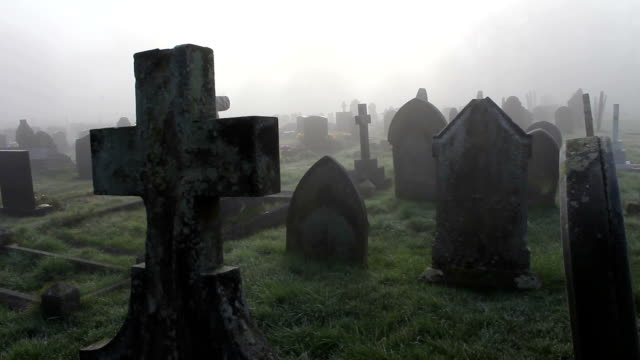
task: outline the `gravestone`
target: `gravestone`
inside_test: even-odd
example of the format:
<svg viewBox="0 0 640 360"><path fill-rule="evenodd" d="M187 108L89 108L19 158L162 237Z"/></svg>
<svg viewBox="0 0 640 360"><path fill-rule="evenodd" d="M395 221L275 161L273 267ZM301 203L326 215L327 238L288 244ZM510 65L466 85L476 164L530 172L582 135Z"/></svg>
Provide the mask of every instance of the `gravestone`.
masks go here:
<svg viewBox="0 0 640 360"><path fill-rule="evenodd" d="M132 126L131 122L130 121L127 117L120 117L116 125L116 127L125 127Z"/></svg>
<svg viewBox="0 0 640 360"><path fill-rule="evenodd" d="M315 150L322 150L328 148L328 119L320 116L309 116L302 118L303 134L303 142L308 147Z"/></svg>
<svg viewBox="0 0 640 360"><path fill-rule="evenodd" d="M583 94L584 113L585 125L584 123L585 128L586 136L595 136L594 129L593 117L592 114L589 94Z"/></svg>
<svg viewBox="0 0 640 360"><path fill-rule="evenodd" d="M78 139L77 138L75 145L76 167L77 172L79 178L84 179L92 179L92 170L91 149L90 134L83 137Z"/></svg>
<svg viewBox="0 0 640 360"><path fill-rule="evenodd" d="M286 246L287 252L298 254L314 260L337 261L360 264L367 264L368 231L369 227L365 205L357 189L342 166L331 157L325 156L315 163L303 176L296 188L291 201L287 219L287 225Z"/></svg>
<svg viewBox="0 0 640 360"><path fill-rule="evenodd" d="M584 129L585 120L584 116L584 112L583 93L582 89L578 89L570 98L567 103L569 110L572 123L572 130L580 129Z"/></svg>
<svg viewBox="0 0 640 360"><path fill-rule="evenodd" d="M398 110L389 127L388 140L392 146L395 181L395 193L398 198L417 200L436 200L436 187L435 164L432 154L432 138L447 125L445 118L435 106L428 102L415 98L405 104Z"/></svg>
<svg viewBox="0 0 640 360"><path fill-rule="evenodd" d="M555 140L559 147L563 146L562 145L563 138L562 133L558 127L553 124L549 122L543 121L539 121L534 123L526 129L527 134L536 129L541 129L546 131Z"/></svg>
<svg viewBox="0 0 640 360"><path fill-rule="evenodd" d="M33 130L29 125L26 119L21 119L17 128L15 138L17 143L20 148L27 149L36 147L37 145L35 137L35 134Z"/></svg>
<svg viewBox="0 0 640 360"><path fill-rule="evenodd" d="M610 140L604 137L586 137L567 141L565 152L560 189L561 217L561 229L564 258L566 282L574 350L576 360L595 359L638 359L640 355L638 348L638 333L624 223L617 178Z"/></svg>
<svg viewBox="0 0 640 360"><path fill-rule="evenodd" d="M451 108L449 112L449 122L453 121L458 114L459 113L457 109L458 108Z"/></svg>
<svg viewBox="0 0 640 360"><path fill-rule="evenodd" d="M521 103L519 99L515 96L509 96L506 100L505 104L502 106L502 110L509 116L511 120L523 129L527 129L533 122L533 118L531 114Z"/></svg>
<svg viewBox="0 0 640 360"><path fill-rule="evenodd" d="M25 150L0 150L0 190L3 205L2 212L14 216L43 215L52 209L49 205L44 205L36 206L34 194L29 156L29 152Z"/></svg>
<svg viewBox="0 0 640 360"><path fill-rule="evenodd" d="M536 128L527 133L532 137L532 154L529 160L528 171L528 204L535 206L551 207L555 205L555 197L559 179L559 155L560 147L554 138L545 130L541 128Z"/></svg>
<svg viewBox="0 0 640 360"><path fill-rule="evenodd" d="M477 92L476 99L483 99L484 97L483 91L482 90L478 90Z"/></svg>
<svg viewBox="0 0 640 360"><path fill-rule="evenodd" d="M69 153L69 142L68 144L66 133L63 131L55 131L51 136L52 139L58 152L65 154Z"/></svg>
<svg viewBox="0 0 640 360"><path fill-rule="evenodd" d="M134 71L136 79L136 126L91 130L91 140L94 171L94 192L99 195L119 195L143 197L147 215L147 232L145 262L132 267L132 285L129 311L123 327L109 343L99 343L81 351L79 359L272 359L276 358L251 318L243 293L240 274L238 268L223 266L223 245L221 235L220 196L262 196L280 191L277 118L251 117L216 119L213 53L212 49L191 45L182 45L172 49L141 52L134 55Z"/></svg>
<svg viewBox="0 0 640 360"><path fill-rule="evenodd" d="M612 131L612 145L615 163L618 164L626 164L627 162L626 152L624 149L624 147L619 135L619 104L614 104L613 118Z"/></svg>
<svg viewBox="0 0 640 360"><path fill-rule="evenodd" d="M336 127L338 131L350 134L352 135L357 134L355 123L353 121L353 114L348 111L346 112L335 112L336 122Z"/></svg>
<svg viewBox="0 0 640 360"><path fill-rule="evenodd" d="M230 109L230 100L228 96L216 96L215 99L216 107L216 111L219 112L217 113L226 111Z"/></svg>
<svg viewBox="0 0 640 360"><path fill-rule="evenodd" d="M384 172L384 167L378 167L377 159L371 158L370 154L368 130L368 124L371 123L371 117L367 113L367 104L359 104L358 109L359 113L356 117L355 123L360 127L360 137L361 159L354 160L355 178L358 184L367 180L371 182L379 190L388 188L391 184L390 179L386 178Z"/></svg>
<svg viewBox="0 0 640 360"><path fill-rule="evenodd" d="M530 271L530 253L526 242L527 220L527 170L531 149L531 138L518 126L489 98L472 100L446 128L434 137L433 154L436 159L438 200L436 210L436 236L432 253L432 269L425 271L424 279L431 282L480 288L534 288L539 286L539 281Z"/></svg>
<svg viewBox="0 0 640 360"><path fill-rule="evenodd" d="M427 92L425 88L419 88L418 92L417 90L416 98L428 102L428 96Z"/></svg>
<svg viewBox="0 0 640 360"><path fill-rule="evenodd" d="M555 119L555 124L560 131L566 135L572 133L574 128L573 121L570 109L566 106L562 106L557 109L554 115Z"/></svg>

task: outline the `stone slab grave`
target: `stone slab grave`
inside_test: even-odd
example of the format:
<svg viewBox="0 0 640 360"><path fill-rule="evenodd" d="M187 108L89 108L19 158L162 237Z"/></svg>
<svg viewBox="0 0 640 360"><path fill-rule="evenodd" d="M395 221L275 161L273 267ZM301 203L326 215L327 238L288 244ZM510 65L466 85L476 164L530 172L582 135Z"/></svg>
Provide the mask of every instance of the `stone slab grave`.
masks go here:
<svg viewBox="0 0 640 360"><path fill-rule="evenodd" d="M585 116L584 109L585 109L583 101L583 93L582 89L578 89L570 98L567 102L567 106L569 110L569 116L571 120L571 132L576 132L580 129L584 128L585 121L584 114Z"/></svg>
<svg viewBox="0 0 640 360"><path fill-rule="evenodd" d="M0 150L0 192L2 196L2 202L3 206L0 212L12 216L37 216L46 214L53 210L51 206L46 204L36 205L33 186L29 156L29 152L25 150Z"/></svg>
<svg viewBox="0 0 640 360"><path fill-rule="evenodd" d="M379 190L386 189L391 186L391 180L385 176L384 167L378 167L378 162L376 158L371 158L370 150L368 124L371 123L371 117L367 113L367 104L358 104L358 114L355 118L355 122L360 128L360 150L361 159L354 160L354 168L353 177L356 183L360 183L365 181L369 181Z"/></svg>
<svg viewBox="0 0 640 360"><path fill-rule="evenodd" d="M295 189L291 202L287 219L286 242L286 248L287 252L301 255L309 259L325 261L336 261L359 264L367 264L368 233L369 227L365 205L357 189L348 175L344 167L331 157L325 156L316 162L304 175Z"/></svg>
<svg viewBox="0 0 640 360"><path fill-rule="evenodd" d="M116 337L81 350L79 359L198 359L207 357L221 359L273 359L277 358L253 321L244 297L239 269L223 265L223 243L221 235L220 196L261 196L280 192L278 130L277 117L249 117L216 119L213 50L193 45L182 45L171 49L145 51L134 55L134 72L136 80L136 127L91 130L94 193L101 195L126 195L143 197L147 213L147 232L145 262L132 267L132 285L129 311L125 322Z"/></svg>
<svg viewBox="0 0 640 360"><path fill-rule="evenodd" d="M90 137L91 136L87 135L76 140L75 145L75 154L76 168L78 175L79 179L92 179L92 171L91 150Z"/></svg>
<svg viewBox="0 0 640 360"><path fill-rule="evenodd" d="M526 130L527 133L529 133L536 129L541 129L545 131L557 142L558 148L562 147L563 141L562 133L558 127L552 123L545 121L539 121L532 124Z"/></svg>
<svg viewBox="0 0 640 360"><path fill-rule="evenodd" d="M551 207L555 206L555 201L559 178L559 156L560 148L555 139L545 130L541 128L537 128L527 133L531 136L532 144L531 158L529 159L527 188L528 190L528 202L530 206Z"/></svg>
<svg viewBox="0 0 640 360"><path fill-rule="evenodd" d="M638 359L640 355L638 348L638 333L623 214L611 143L607 137L586 137L567 141L563 157L560 197L561 209L561 229L568 300L575 360L596 359Z"/></svg>
<svg viewBox="0 0 640 360"><path fill-rule="evenodd" d="M500 109L489 97L479 100L472 100L451 123L434 138L433 151L437 166L437 189L439 195L436 208L436 236L432 253L432 268L425 271L422 278L429 282L474 288L505 289L524 289L535 288L540 285L536 276L530 272L530 253L526 243L527 220L527 175L528 163L531 153L531 138Z"/></svg>
<svg viewBox="0 0 640 360"><path fill-rule="evenodd" d="M436 200L436 187L435 164L432 154L432 138L447 125L446 119L434 105L426 101L415 98L406 103L398 110L391 123L389 129L388 140L392 147L394 170L395 195L399 198L413 200Z"/></svg>

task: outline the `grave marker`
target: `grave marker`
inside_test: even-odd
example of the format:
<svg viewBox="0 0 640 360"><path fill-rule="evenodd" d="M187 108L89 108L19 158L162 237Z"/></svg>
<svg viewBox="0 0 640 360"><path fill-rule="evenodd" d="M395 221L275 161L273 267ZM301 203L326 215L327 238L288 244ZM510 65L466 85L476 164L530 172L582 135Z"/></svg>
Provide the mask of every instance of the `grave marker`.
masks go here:
<svg viewBox="0 0 640 360"><path fill-rule="evenodd" d="M587 137L592 136L594 136L594 127L590 101L589 94L587 93L588 94L583 94L584 113L585 125L586 135Z"/></svg>
<svg viewBox="0 0 640 360"><path fill-rule="evenodd" d="M0 182L0 193L2 194L3 212L10 215L18 216L42 215L51 210L51 206L47 205L36 206L34 194L29 155L29 151L23 150L0 150ZM4 170L9 168L10 171Z"/></svg>
<svg viewBox="0 0 640 360"><path fill-rule="evenodd" d="M538 128L528 132L532 139L532 154L529 160L528 171L528 182L527 186L528 192L528 201L530 205L551 207L555 206L555 197L559 179L559 154L560 148L555 139L544 129Z"/></svg>
<svg viewBox="0 0 640 360"><path fill-rule="evenodd" d="M390 179L386 178L384 172L384 167L378 167L377 159L371 159L370 154L368 130L368 124L371 123L371 117L367 113L367 104L358 104L358 114L355 118L355 123L359 125L361 156L360 160L354 160L355 176L356 182L359 183L369 180L378 190L388 188L391 184Z"/></svg>
<svg viewBox="0 0 640 360"><path fill-rule="evenodd" d="M244 298L239 269L223 265L222 241L220 231L220 196L262 196L280 191L277 118L251 117L216 119L213 56L212 49L191 45L182 45L171 49L145 51L134 55L134 71L136 79L136 126L91 130L91 140L93 160L94 192L100 195L126 195L143 197L147 213L146 263L133 266L131 298L128 316L118 335L108 343L99 343L81 351L80 359L197 359L206 357L225 359L272 359L276 358L253 322Z"/></svg>
<svg viewBox="0 0 640 360"><path fill-rule="evenodd" d="M624 149L622 141L620 140L619 131L619 104L614 104L613 116L612 139L612 143L614 158L616 164L626 164L627 162L626 152Z"/></svg>

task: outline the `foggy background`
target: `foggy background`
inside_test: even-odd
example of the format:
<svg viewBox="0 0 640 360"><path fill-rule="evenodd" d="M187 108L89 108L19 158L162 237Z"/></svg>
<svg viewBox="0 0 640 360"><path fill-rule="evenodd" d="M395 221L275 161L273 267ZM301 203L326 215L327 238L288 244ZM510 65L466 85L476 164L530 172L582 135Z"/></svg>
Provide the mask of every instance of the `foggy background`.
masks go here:
<svg viewBox="0 0 640 360"><path fill-rule="evenodd" d="M526 91L536 90L539 104L545 94L552 96L555 103L564 104L579 86L594 97L602 89L609 95L604 120L610 120L612 103L620 103L624 119L640 113L640 0L527 1L509 0L465 1L323 1L281 0L259 1L117 1L101 2L68 0L52 1L0 1L0 127L15 127L23 117L36 126L85 122L116 122L121 115L135 121L133 53L156 48L170 48L187 42L214 49L217 94L231 97L231 109L221 116L328 113L338 111L343 100L348 103L353 99L376 104L379 112L389 106L399 107L414 96L419 87L426 87L430 100L438 107L465 105L481 89L498 103L503 96L517 95L524 105Z"/></svg>

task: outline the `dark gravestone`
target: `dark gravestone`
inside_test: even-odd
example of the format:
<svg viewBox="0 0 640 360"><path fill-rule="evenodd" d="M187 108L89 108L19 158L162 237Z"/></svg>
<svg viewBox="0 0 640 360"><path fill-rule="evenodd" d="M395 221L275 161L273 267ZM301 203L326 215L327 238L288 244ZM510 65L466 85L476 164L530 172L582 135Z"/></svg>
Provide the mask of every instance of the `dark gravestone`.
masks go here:
<svg viewBox="0 0 640 360"><path fill-rule="evenodd" d="M502 107L502 110L509 116L511 120L523 129L527 129L533 122L533 118L531 114L521 103L519 99L515 96L511 96L506 99L506 101Z"/></svg>
<svg viewBox="0 0 640 360"><path fill-rule="evenodd" d="M504 113L489 97L481 100L472 100L462 111L455 120L434 138L433 151L437 164L437 184L438 196L436 222L437 230L432 255L432 268L423 274L427 281L481 288L533 288L539 286L538 280L530 271L530 253L526 242L527 220L527 171L531 148L531 138Z"/></svg>
<svg viewBox="0 0 640 360"><path fill-rule="evenodd" d="M84 179L92 179L92 171L91 148L90 137L91 136L87 135L75 141L76 167L79 178Z"/></svg>
<svg viewBox="0 0 640 360"><path fill-rule="evenodd" d="M291 201L287 219L287 227L286 248L288 252L300 254L307 258L316 260L339 261L361 264L366 264L367 260L368 232L369 227L365 205L358 191L344 168L331 157L325 156L313 165L302 178L296 188Z"/></svg>
<svg viewBox="0 0 640 360"><path fill-rule="evenodd" d="M81 351L80 359L276 359L252 319L244 298L239 269L223 265L223 244L221 235L220 196L261 196L278 192L280 188L277 118L251 117L216 119L213 56L211 49L190 45L183 45L167 50L153 50L134 54L134 71L136 79L136 126L91 130L91 140L94 171L94 193L104 195L132 195L144 198L147 215L146 263L132 266L132 287L128 316L118 335L108 343L100 343Z"/></svg>
<svg viewBox="0 0 640 360"><path fill-rule="evenodd" d="M558 128L558 127L553 124L549 122L543 121L539 121L534 123L526 129L527 134L536 129L540 129L544 130L555 140L559 147L563 146L562 145L562 132Z"/></svg>
<svg viewBox="0 0 640 360"><path fill-rule="evenodd" d="M584 124L585 128L586 136L594 136L594 126L592 113L590 99L589 94L583 94L584 114L585 123Z"/></svg>
<svg viewBox="0 0 640 360"><path fill-rule="evenodd" d="M56 283L47 289L41 296L41 306L42 314L45 319L65 317L72 313L76 309L80 306L80 294L78 288L68 284L62 283Z"/></svg>
<svg viewBox="0 0 640 360"><path fill-rule="evenodd" d="M356 182L360 183L367 180L371 182L378 190L388 188L391 184L390 179L386 178L384 172L384 167L378 167L377 159L371 158L369 146L368 125L371 121L371 117L367 113L367 104L359 104L358 109L359 113L356 117L355 123L359 126L360 130L361 160L354 160L354 165Z"/></svg>
<svg viewBox="0 0 640 360"><path fill-rule="evenodd" d="M574 127L570 109L565 106L558 108L555 113L555 124L562 133L567 134L572 134Z"/></svg>
<svg viewBox="0 0 640 360"><path fill-rule="evenodd" d="M304 144L311 149L318 150L326 149L328 145L328 119L320 116L309 116L303 118L303 126Z"/></svg>
<svg viewBox="0 0 640 360"><path fill-rule="evenodd" d="M530 205L539 206L555 206L555 196L559 179L559 155L560 147L549 133L543 129L539 128L528 132L532 139L532 154L529 160L528 173L528 201Z"/></svg>
<svg viewBox="0 0 640 360"><path fill-rule="evenodd" d="M0 191L2 196L3 212L11 215L18 216L36 215L44 211L44 207L40 209L36 208L29 157L29 152L25 150L0 150Z"/></svg>
<svg viewBox="0 0 640 360"><path fill-rule="evenodd" d="M432 138L448 124L444 117L436 107L428 102L414 98L401 107L394 117L389 129L388 140L392 147L395 178L395 193L398 198L417 200L436 200L435 162L432 157Z"/></svg>
<svg viewBox="0 0 640 360"><path fill-rule="evenodd" d="M570 310L575 360L596 359L636 359L640 357L634 300L630 275L626 236L617 179L610 140L604 137L589 137L566 141L566 151L560 188L562 238L568 299Z"/></svg>
<svg viewBox="0 0 640 360"><path fill-rule="evenodd" d="M36 144L35 134L32 128L28 124L26 119L21 119L17 128L15 138L17 143L20 148L27 149L31 148L36 147L37 143Z"/></svg>

